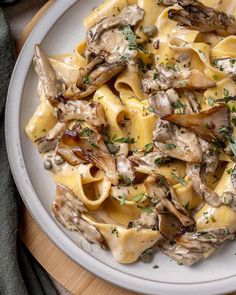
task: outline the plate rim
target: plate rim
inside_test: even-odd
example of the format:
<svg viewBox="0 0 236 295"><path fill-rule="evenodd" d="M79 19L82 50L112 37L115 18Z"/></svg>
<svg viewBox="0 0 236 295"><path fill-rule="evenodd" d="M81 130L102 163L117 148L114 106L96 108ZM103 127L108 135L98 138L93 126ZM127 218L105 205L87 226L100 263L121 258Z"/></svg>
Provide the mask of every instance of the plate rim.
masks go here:
<svg viewBox="0 0 236 295"><path fill-rule="evenodd" d="M35 43L41 43L55 24L78 0L68 0L66 1L56 1L42 17L34 28L24 45L18 58L14 68L9 86L6 104L5 115L5 133L7 152L11 170L17 187L22 199L33 218L43 231L56 245L66 255L76 263L95 275L107 281L124 288L138 292L145 292L145 294L170 294L182 294L186 293L207 295L212 294L219 294L223 292L233 292L236 288L236 274L230 277L208 282L183 284L181 283L172 283L154 282L144 279L134 277L119 270L115 270L104 264L84 251L69 238L64 233L48 213L42 204L35 191L29 177L24 161L21 144L20 128L19 124L20 120L21 101L26 79L32 62L33 48ZM60 243L63 238L64 244Z"/></svg>

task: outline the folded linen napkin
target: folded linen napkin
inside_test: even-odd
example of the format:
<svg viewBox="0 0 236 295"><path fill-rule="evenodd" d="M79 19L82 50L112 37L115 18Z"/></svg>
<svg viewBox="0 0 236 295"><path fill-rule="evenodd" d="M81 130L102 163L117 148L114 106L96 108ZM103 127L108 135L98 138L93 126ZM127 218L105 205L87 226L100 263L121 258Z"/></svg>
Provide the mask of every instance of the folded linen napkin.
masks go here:
<svg viewBox="0 0 236 295"><path fill-rule="evenodd" d="M46 273L23 245L17 235L17 227L19 215L18 205L19 195L12 178L6 152L4 133L4 120L5 102L9 83L14 64L14 47L10 35L10 31L5 17L0 7L0 156L0 231L0 295L23 295L27 294L34 295L56 295L57 293Z"/></svg>

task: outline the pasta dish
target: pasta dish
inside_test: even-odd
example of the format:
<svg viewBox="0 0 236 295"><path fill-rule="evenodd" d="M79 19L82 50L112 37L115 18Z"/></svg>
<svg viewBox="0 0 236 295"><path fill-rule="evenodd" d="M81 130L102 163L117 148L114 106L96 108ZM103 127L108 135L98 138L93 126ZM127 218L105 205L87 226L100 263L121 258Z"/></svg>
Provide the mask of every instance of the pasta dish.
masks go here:
<svg viewBox="0 0 236 295"><path fill-rule="evenodd" d="M227 240L234 240L236 231L236 22L236 2L231 0L214 1L210 0L106 0L84 20L86 31L85 41L78 44L73 52L48 57L40 45L35 45L34 64L39 80L37 92L40 98L39 105L26 127L26 133L42 157L43 165L56 184L55 198L52 205L52 212L57 221L68 230L78 232L89 242L111 250L114 260L127 265L136 261L151 262L156 252L161 251L180 264L188 266L208 257Z"/></svg>

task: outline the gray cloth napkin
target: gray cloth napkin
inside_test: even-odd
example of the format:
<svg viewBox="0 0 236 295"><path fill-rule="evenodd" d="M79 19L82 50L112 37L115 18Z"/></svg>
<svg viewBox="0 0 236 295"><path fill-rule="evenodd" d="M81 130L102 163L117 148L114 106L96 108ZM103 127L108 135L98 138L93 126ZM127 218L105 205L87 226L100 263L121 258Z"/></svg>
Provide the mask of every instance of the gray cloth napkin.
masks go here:
<svg viewBox="0 0 236 295"><path fill-rule="evenodd" d="M11 39L9 27L3 13L0 7L0 140L0 153L1 157L0 162L0 295L23 295L27 294L34 295L56 295L57 293L53 285L45 272L17 237L17 227L19 215L18 205L19 195L12 178L6 152L4 133L4 120L5 102L9 83L14 64L14 53L13 43Z"/></svg>

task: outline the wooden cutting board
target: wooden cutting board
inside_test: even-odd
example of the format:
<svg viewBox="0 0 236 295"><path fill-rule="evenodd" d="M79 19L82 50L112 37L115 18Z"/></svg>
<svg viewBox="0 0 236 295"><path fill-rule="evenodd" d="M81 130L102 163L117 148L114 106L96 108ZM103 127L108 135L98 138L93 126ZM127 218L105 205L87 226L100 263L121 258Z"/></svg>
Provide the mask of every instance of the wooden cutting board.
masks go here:
<svg viewBox="0 0 236 295"><path fill-rule="evenodd" d="M20 232L20 236L26 246L37 260L52 277L56 279L59 283L73 294L78 295L133 295L137 294L118 287L98 278L92 274L86 271L71 260L50 240L34 221L26 208L22 202L21 211L21 220L19 232ZM56 0L50 0L43 6L26 27L20 39L17 43L17 52L19 53L29 34L42 16L54 2Z"/></svg>

